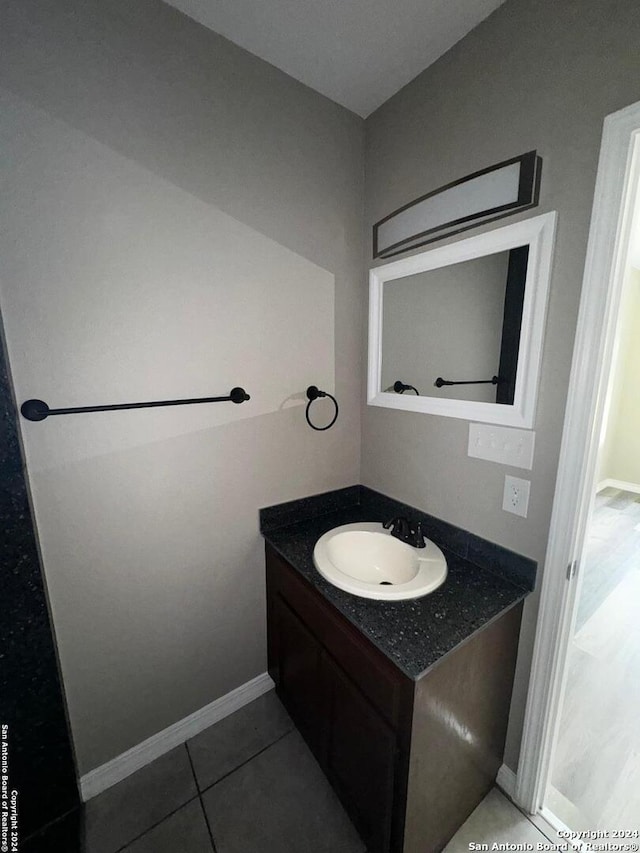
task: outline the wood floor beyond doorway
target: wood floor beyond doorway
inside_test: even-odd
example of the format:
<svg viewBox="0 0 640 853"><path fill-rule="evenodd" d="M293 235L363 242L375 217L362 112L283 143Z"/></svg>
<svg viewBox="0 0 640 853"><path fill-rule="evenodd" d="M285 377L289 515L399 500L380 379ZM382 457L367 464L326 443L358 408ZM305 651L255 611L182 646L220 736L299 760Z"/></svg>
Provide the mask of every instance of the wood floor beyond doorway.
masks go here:
<svg viewBox="0 0 640 853"><path fill-rule="evenodd" d="M607 487L598 494L589 533L575 632L570 646L567 683L550 789L545 804L573 830L640 830L640 495Z"/></svg>

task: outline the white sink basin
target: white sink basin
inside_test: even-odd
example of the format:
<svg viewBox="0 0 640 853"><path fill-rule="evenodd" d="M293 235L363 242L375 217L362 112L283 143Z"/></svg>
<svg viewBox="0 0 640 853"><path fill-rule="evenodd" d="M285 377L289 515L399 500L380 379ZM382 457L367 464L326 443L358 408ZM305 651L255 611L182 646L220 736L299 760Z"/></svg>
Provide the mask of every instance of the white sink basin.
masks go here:
<svg viewBox="0 0 640 853"><path fill-rule="evenodd" d="M336 587L361 597L384 600L399 600L421 597L437 589L447 577L447 566L443 552L428 539L424 548L415 548L395 538L378 522L363 522L345 525L332 529L317 540L313 554L314 564L321 575Z"/></svg>

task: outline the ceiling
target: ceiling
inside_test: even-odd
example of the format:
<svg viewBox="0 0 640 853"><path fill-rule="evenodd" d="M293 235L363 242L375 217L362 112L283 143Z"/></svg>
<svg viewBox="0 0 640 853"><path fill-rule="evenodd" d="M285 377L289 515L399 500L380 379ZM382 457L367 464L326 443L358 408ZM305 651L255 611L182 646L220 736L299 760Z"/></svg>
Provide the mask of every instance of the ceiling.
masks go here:
<svg viewBox="0 0 640 853"><path fill-rule="evenodd" d="M500 5L505 0L167 0L170 4L194 19L364 118L444 53Z"/></svg>

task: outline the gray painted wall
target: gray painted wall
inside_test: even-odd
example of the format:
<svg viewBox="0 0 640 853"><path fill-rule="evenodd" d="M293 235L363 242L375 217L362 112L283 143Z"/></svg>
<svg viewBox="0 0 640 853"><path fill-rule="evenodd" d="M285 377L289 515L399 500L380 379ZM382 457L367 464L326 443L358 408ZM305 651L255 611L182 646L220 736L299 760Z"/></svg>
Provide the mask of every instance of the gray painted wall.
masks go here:
<svg viewBox="0 0 640 853"><path fill-rule="evenodd" d="M256 297L277 305L280 271L300 278L299 304L289 314L281 307L282 328L266 329L246 346L246 373L231 380L260 396L281 363L283 346L291 363L304 328L297 311L318 312L311 284L327 289L321 305L334 305L327 331L315 344L322 385L335 359L335 392L340 402L340 420L329 433L312 432L305 424L301 399L274 405L232 407L241 419L224 422L223 407L211 407L75 416L22 425L41 543L80 773L92 769L266 670L263 560L257 508L359 481L361 339L366 321L362 275L363 121L157 0L9 0L0 5L0 126L10 199L2 233L13 235L0 259L0 295L18 398L41 397L52 405L83 404L221 393L233 373L224 360L225 344L235 345L243 298L249 313ZM234 264L207 244L206 231L218 223L247 248ZM241 305L219 336L228 293ZM256 268L266 274L238 296L239 281ZM217 332L206 357L206 314ZM215 292L206 273L215 266L218 278ZM181 244L172 251L171 223Z"/></svg>
<svg viewBox="0 0 640 853"><path fill-rule="evenodd" d="M464 421L365 406L363 413L363 482L467 529L543 562L546 546L603 119L608 114L640 99L640 7L636 0L562 0L510 0L456 46L378 110L366 122L366 165L367 221L369 226L411 199L476 170L534 148L544 159L539 212L557 209L559 218L536 425L536 452L527 520L504 513L501 509L504 473L523 473L466 456L468 425ZM506 758L513 769L517 764L537 605L533 596L526 608Z"/></svg>
<svg viewBox="0 0 640 853"><path fill-rule="evenodd" d="M388 389L398 379L417 388L422 396L492 403L496 402L496 387L492 385L446 386L434 387L435 378L441 377L449 380L469 380L490 378L499 372L503 319L509 252L501 252L386 282L383 288L382 358L382 389Z"/></svg>

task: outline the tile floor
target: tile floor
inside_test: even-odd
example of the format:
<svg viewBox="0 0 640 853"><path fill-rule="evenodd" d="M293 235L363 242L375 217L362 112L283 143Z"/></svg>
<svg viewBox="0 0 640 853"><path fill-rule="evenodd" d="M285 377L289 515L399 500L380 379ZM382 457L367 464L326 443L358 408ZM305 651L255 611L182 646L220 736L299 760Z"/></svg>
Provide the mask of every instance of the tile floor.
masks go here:
<svg viewBox="0 0 640 853"><path fill-rule="evenodd" d="M365 853L365 848L320 769L274 693L270 692L90 801L86 808L86 853L267 853ZM449 853L468 851L470 842L545 842L544 836L495 788L475 811L445 849Z"/></svg>

